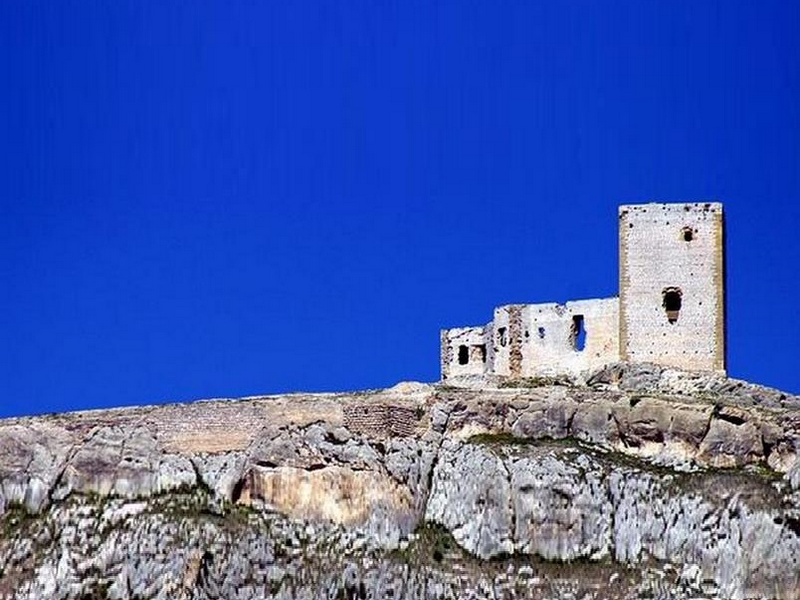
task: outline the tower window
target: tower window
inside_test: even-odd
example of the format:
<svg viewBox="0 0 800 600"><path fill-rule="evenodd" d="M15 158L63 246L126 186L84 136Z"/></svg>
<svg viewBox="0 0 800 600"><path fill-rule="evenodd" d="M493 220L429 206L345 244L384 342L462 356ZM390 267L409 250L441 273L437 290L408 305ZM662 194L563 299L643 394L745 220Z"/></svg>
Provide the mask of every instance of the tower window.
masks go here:
<svg viewBox="0 0 800 600"><path fill-rule="evenodd" d="M694 233L691 227L685 227L682 229L681 236L683 240L683 241L688 242L692 241Z"/></svg>
<svg viewBox="0 0 800 600"><path fill-rule="evenodd" d="M498 330L499 344L504 347L507 343L507 328L501 326Z"/></svg>
<svg viewBox="0 0 800 600"><path fill-rule="evenodd" d="M469 360L469 349L467 345L460 345L458 352L458 362L460 365L464 365L468 364Z"/></svg>
<svg viewBox="0 0 800 600"><path fill-rule="evenodd" d="M670 287L664 289L662 293L663 299L662 305L666 313L669 323L673 324L677 322L682 304L682 291L676 287Z"/></svg>
<svg viewBox="0 0 800 600"><path fill-rule="evenodd" d="M570 341L573 349L579 351L583 351L585 347L586 337L586 331L584 327L584 319L583 315L574 315L572 318L572 322L570 336Z"/></svg>

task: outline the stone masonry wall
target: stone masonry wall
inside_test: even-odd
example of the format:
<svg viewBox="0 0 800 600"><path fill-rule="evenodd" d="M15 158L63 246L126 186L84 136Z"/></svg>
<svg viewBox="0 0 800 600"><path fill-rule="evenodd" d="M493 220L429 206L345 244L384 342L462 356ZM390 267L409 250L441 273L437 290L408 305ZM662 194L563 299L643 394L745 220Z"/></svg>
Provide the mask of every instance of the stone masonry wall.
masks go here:
<svg viewBox="0 0 800 600"><path fill-rule="evenodd" d="M492 343L494 357L493 368L496 374L514 377L533 377L541 375L579 374L619 360L618 337L618 300L614 298L567 302L563 305L552 303L504 306L495 309L494 320L495 333ZM576 336L576 318L580 322L585 333L585 343L581 349Z"/></svg>
<svg viewBox="0 0 800 600"><path fill-rule="evenodd" d="M442 379L462 375L480 375L487 372L489 361L487 350L485 327L465 327L445 330L441 331L441 371Z"/></svg>
<svg viewBox="0 0 800 600"><path fill-rule="evenodd" d="M206 402L160 407L146 419L147 425L155 430L167 449L182 452L206 452L210 453L245 449L264 428L275 428L285 425L303 426L322 419L333 423L342 421L341 401L334 395L291 395L281 398L257 398L234 402Z"/></svg>
<svg viewBox="0 0 800 600"><path fill-rule="evenodd" d="M352 432L378 438L397 437L407 437L413 435L416 429L418 420L415 408L384 403L372 403L366 401L345 403L343 407L343 425Z"/></svg>
<svg viewBox="0 0 800 600"><path fill-rule="evenodd" d="M690 370L705 370L725 373L726 352L725 348L724 227L722 205L718 203L651 204L619 207L620 297L575 301L564 304L515 304L496 307L492 322L484 326L451 329L441 332L442 377L491 374L514 378L547 375L577 375L616 361L649 362Z"/></svg>
<svg viewBox="0 0 800 600"><path fill-rule="evenodd" d="M619 207L620 273L620 343L622 360L633 362L654 362L662 365L694 370L725 371L723 221L722 205L718 203L694 204L653 204ZM680 309L667 315L667 308L676 308Z"/></svg>
<svg viewBox="0 0 800 600"><path fill-rule="evenodd" d="M152 432L165 451L187 453L214 453L241 450L247 447L265 427L275 428L287 425L302 426L319 421L335 424L342 422L342 402L353 397L336 394L289 394L282 396L266 396L229 400L210 400L187 403L86 411L39 417L27 417L3 420L2 427L28 424L35 420L65 431L79 440L100 427L143 427Z"/></svg>

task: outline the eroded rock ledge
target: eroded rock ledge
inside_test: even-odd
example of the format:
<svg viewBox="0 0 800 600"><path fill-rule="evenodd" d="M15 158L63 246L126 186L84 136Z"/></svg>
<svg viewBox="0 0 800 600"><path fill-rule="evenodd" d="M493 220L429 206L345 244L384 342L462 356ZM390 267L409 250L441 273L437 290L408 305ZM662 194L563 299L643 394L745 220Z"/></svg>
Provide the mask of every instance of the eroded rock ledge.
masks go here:
<svg viewBox="0 0 800 600"><path fill-rule="evenodd" d="M177 578L188 563L164 558L164 550L148 552L147 536L158 536L158 530L140 531L142 513L160 498L202 491L213 514L221 506L236 506L317 526L336 527L366 541L352 551L395 552L408 546L425 523L442 525L460 547L479 558L631 565L678 563L697 569L695 576L724 597L800 598L800 398L768 388L713 375L682 372L649 365L611 365L582 382L543 380L513 381L464 380L446 385L402 384L388 390L350 394L303 394L88 412L0 421L0 513L24 510L56 525L65 519L62 507L80 498L118 498L122 506L143 506L130 518L139 537L128 552L113 545L103 551L117 557L97 569L96 582L112 585L128 561L161 561L151 576ZM54 577L77 581L61 598L80 598L83 592L78 565L89 558L57 535L20 555L25 539L18 531L0 542L0 597L33 598L52 588ZM135 584L114 584L114 597L131 598ZM201 553L237 552L230 539ZM459 595L459 587L442 583L440 596ZM257 593L279 595L283 579ZM210 570L204 583L194 577L197 590L215 579ZM14 576L16 596L2 585Z"/></svg>

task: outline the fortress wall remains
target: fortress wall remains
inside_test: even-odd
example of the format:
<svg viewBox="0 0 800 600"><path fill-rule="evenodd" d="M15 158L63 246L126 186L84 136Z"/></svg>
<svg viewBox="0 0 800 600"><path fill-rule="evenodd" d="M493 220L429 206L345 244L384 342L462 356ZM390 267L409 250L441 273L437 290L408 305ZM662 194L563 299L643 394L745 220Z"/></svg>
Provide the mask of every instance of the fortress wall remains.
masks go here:
<svg viewBox="0 0 800 600"><path fill-rule="evenodd" d="M529 305L526 317L526 330L530 334L525 337L524 352L525 358L523 372L525 376L563 372L575 374L592 370L619 359L618 326L618 298L571 301L563 305Z"/></svg>
<svg viewBox="0 0 800 600"><path fill-rule="evenodd" d="M133 406L121 408L100 409L30 417L20 417L12 419L4 420L4 424L28 424L32 422L37 422L61 428L75 435L79 439L89 434L93 430L98 427L128 426L140 423L153 411L161 407L147 406Z"/></svg>
<svg viewBox="0 0 800 600"><path fill-rule="evenodd" d="M493 370L495 374L512 377L522 377L524 333L523 317L528 305L514 304L495 308L493 315L493 336L491 342L493 358Z"/></svg>
<svg viewBox="0 0 800 600"><path fill-rule="evenodd" d="M486 373L489 365L485 327L465 327L445 330L441 331L441 369L442 379L463 375L480 375Z"/></svg>
<svg viewBox="0 0 800 600"><path fill-rule="evenodd" d="M330 396L287 396L282 398L271 398L205 402L160 407L147 417L147 426L152 428L167 449L184 453L204 452L211 453L245 449L264 427L274 428L290 424L301 426L320 420L332 423L342 423L342 412L341 403Z"/></svg>
<svg viewBox="0 0 800 600"><path fill-rule="evenodd" d="M179 452L206 452L210 453L245 449L257 434L274 419L264 407L249 403L226 403L215 402L192 405L181 405L160 409L147 419L147 426L153 430L168 450Z"/></svg>
<svg viewBox="0 0 800 600"><path fill-rule="evenodd" d="M342 423L342 403L353 395L333 394L292 394L283 396L199 401L190 403L105 409L31 417L22 417L3 420L0 426L33 425L51 427L55 431L65 431L76 443L100 427L144 427L152 433L167 452L188 453L204 452L209 453L243 450L264 427L278 427L292 424L301 427L314 422L323 421L335 425Z"/></svg>
<svg viewBox="0 0 800 600"><path fill-rule="evenodd" d="M717 203L694 203L690 204L653 204L619 207L620 275L620 342L622 360L634 362L655 362L664 365L693 370L725 371L724 263L724 230L722 204Z"/></svg>
<svg viewBox="0 0 800 600"><path fill-rule="evenodd" d="M543 375L576 374L596 368L619 359L618 328L618 298L572 301L563 305L552 303L502 306L495 310L493 347L494 355L494 373L512 377L529 377Z"/></svg>
<svg viewBox="0 0 800 600"><path fill-rule="evenodd" d="M406 437L416 434L424 415L424 402L429 392L424 389L418 393L405 391L393 393L390 389L369 394L356 393L328 394L293 394L232 399L205 400L188 403L98 410L0 420L0 427L35 426L49 428L53 436L63 436L76 444L100 427L142 428L152 433L164 451L182 454L215 453L245 450L265 428L274 429L285 426L302 427L321 422L331 427L344 425L354 432L381 439L393 436Z"/></svg>
<svg viewBox="0 0 800 600"><path fill-rule="evenodd" d="M724 226L723 209L719 202L632 205L619 207L619 298L574 301L564 304L513 304L495 308L492 322L481 328L450 329L441 333L442 377L487 373L514 378L542 375L576 374L597 368L614 361L649 362L689 370L708 370L724 374L726 367ZM486 347L481 352L482 364L473 362L472 348L480 344L481 336Z"/></svg>
<svg viewBox="0 0 800 600"><path fill-rule="evenodd" d="M352 432L376 438L399 437L408 437L415 433L418 421L415 408L406 406L384 403L377 403L366 401L359 402L348 402L343 405L343 425Z"/></svg>

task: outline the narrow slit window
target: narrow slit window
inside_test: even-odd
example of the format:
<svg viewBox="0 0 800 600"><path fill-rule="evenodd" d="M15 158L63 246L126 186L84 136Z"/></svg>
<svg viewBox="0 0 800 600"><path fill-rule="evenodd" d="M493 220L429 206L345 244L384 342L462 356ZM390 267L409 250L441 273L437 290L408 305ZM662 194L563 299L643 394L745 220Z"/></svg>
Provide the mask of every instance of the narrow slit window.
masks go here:
<svg viewBox="0 0 800 600"><path fill-rule="evenodd" d="M460 345L458 352L458 362L460 365L464 365L468 364L469 360L469 350L468 346L464 345Z"/></svg>
<svg viewBox="0 0 800 600"><path fill-rule="evenodd" d="M680 289L672 287L673 288L665 288L662 293L663 297L663 307L666 313L669 324L675 324L678 320L682 304L682 293Z"/></svg>
<svg viewBox="0 0 800 600"><path fill-rule="evenodd" d="M573 349L579 351L583 351L585 347L586 337L586 331L584 325L584 319L583 315L574 315L572 318L572 322L570 338L571 344Z"/></svg>

